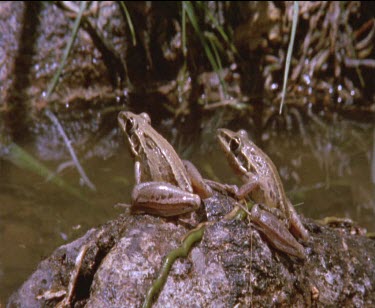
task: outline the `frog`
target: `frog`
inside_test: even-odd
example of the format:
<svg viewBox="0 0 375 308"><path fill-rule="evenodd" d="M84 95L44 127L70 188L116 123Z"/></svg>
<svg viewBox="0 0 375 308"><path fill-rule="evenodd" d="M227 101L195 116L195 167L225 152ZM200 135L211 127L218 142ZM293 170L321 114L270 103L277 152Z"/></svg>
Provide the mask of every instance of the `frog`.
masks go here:
<svg viewBox="0 0 375 308"><path fill-rule="evenodd" d="M243 183L242 187L231 185L231 190L238 199L243 200L249 198L257 204L251 210L252 220L261 230L276 248L303 259L305 255L303 247L296 239L301 239L305 242L309 240L309 233L302 223L294 207L287 197L280 177L276 167L268 155L261 150L249 137L245 130L240 130L236 132L223 128L217 130L217 136L219 144L232 168L240 177ZM288 236L289 230L294 236Z"/></svg>
<svg viewBox="0 0 375 308"><path fill-rule="evenodd" d="M212 196L212 189L205 182L203 178L195 166L189 161L181 159L176 152L171 144L151 126L151 119L147 113L136 114L130 111L121 111L118 115L118 120L119 126L128 141L131 153L135 160L135 186L132 191L131 198L131 214L142 214L146 213L163 217L167 217L183 215L197 210L200 208L202 200Z"/></svg>

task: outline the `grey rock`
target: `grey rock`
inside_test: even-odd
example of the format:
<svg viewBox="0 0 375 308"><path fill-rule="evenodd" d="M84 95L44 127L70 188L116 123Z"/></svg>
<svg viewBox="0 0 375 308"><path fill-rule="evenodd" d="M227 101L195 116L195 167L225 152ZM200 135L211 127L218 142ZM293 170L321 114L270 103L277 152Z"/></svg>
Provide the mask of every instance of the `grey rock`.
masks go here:
<svg viewBox="0 0 375 308"><path fill-rule="evenodd" d="M172 267L167 280L159 295L155 300L154 307L232 307L236 305L266 307L277 305L290 306L373 306L375 302L375 241L364 237L353 224L347 222L332 228L306 219L302 220L312 235L310 241L304 244L307 257L305 261L298 260L272 248L247 220L224 220L222 216L232 208L233 200L226 196L217 195L204 201L207 214L212 223L207 226L202 240L192 248L187 258L177 259ZM69 304L76 307L140 307L150 286L156 278L167 254L181 245L181 240L188 231L187 223L145 215L141 216L120 215L118 218L90 231L80 239L59 248L48 258L40 263L37 269L9 300L8 307L55 307L65 296L57 291L67 291L76 258L82 246L86 245L87 249L79 269L79 275ZM49 299L44 298L52 293Z"/></svg>

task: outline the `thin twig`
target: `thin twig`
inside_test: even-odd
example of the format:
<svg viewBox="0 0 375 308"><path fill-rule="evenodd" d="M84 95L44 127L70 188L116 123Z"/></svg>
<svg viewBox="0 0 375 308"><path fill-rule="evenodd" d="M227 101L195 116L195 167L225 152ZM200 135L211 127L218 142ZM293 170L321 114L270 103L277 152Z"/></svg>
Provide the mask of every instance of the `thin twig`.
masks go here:
<svg viewBox="0 0 375 308"><path fill-rule="evenodd" d="M371 68L375 68L375 60L373 59L353 59L346 57L345 56L344 62L346 67L356 67L363 66Z"/></svg>
<svg viewBox="0 0 375 308"><path fill-rule="evenodd" d="M79 275L80 271L82 267L83 261L89 246L90 245L86 244L81 247L81 248L76 258L75 262L75 266L71 274L69 282L67 294L66 295L62 302L60 302L57 306L58 308L67 307L72 307L72 299L76 288Z"/></svg>
<svg viewBox="0 0 375 308"><path fill-rule="evenodd" d="M57 84L61 74L71 50L77 35L82 18L83 14L87 7L87 2L81 0L79 10L76 17L71 37L64 51L63 57L60 63L60 65L51 82L47 90L46 99L48 99L54 90ZM45 113L50 120L54 123L63 139L68 149L74 163L84 182L91 190L96 191L95 185L88 178L79 162L77 157L65 132L54 113L47 109L46 108Z"/></svg>
<svg viewBox="0 0 375 308"><path fill-rule="evenodd" d="M79 162L79 161L71 145L71 143L60 123L57 118L50 110L46 109L45 113L47 116L54 124L57 128L61 136L62 136L71 156L74 163L78 171L82 178L85 183L91 190L96 191L96 188L94 184L90 181Z"/></svg>

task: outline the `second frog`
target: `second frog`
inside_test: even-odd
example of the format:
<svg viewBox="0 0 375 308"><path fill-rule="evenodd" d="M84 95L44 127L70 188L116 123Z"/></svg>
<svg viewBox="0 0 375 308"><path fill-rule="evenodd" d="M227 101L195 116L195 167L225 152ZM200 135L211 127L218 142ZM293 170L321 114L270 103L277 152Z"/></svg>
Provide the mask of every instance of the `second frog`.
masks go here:
<svg viewBox="0 0 375 308"><path fill-rule="evenodd" d="M242 130L236 132L226 129L219 129L217 136L222 149L225 153L230 164L239 175L244 183L235 193L238 199L243 199L249 196L254 202L262 204L263 206L256 205L252 213L252 218L256 224L260 225L261 229L274 245L281 250L304 259L304 254L303 247L291 236L287 232L279 232L284 229L282 223L297 237L307 241L310 235L303 225L298 215L293 206L286 196L279 174L275 166L269 157L249 139L246 131Z"/></svg>

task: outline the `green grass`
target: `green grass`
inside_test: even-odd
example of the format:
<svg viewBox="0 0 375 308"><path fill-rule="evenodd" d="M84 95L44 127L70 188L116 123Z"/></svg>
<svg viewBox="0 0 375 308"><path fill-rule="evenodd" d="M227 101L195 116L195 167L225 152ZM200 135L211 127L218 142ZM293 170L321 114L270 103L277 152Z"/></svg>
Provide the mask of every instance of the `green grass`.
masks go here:
<svg viewBox="0 0 375 308"><path fill-rule="evenodd" d="M133 23L128 10L126 6L125 1L120 1L120 6L123 11L124 14L131 34L133 46L136 46L137 43L136 38L135 30L133 24Z"/></svg>
<svg viewBox="0 0 375 308"><path fill-rule="evenodd" d="M48 87L46 97L47 100L53 92L56 86L61 75L63 69L65 65L67 59L71 51L79 29L82 18L82 16L87 7L88 2L86 1L81 1L80 4L79 12L76 17L71 36L69 41L64 51L63 57L60 63L59 67L54 76Z"/></svg>
<svg viewBox="0 0 375 308"><path fill-rule="evenodd" d="M182 47L185 57L187 52L186 28L187 20L189 21L193 28L204 50L204 52L208 60L219 79L224 93L225 98L227 98L227 84L223 79L220 73L223 69L222 62L219 52L219 49L224 50L220 42L215 33L211 31L202 31L200 24L199 19L196 13L193 3L190 1L182 1ZM215 19L210 12L209 18L213 23L218 31L224 39L224 41L229 42L229 39L225 32L220 25L219 27L218 21L214 22ZM206 7L202 5L204 4L198 2L197 5L205 14L207 11Z"/></svg>
<svg viewBox="0 0 375 308"><path fill-rule="evenodd" d="M281 114L282 112L282 108L284 104L286 94L286 90L288 77L290 67L293 48L298 20L299 8L298 2L294 1L293 19L291 35L288 48L286 61L284 73L284 77L283 84L281 101L279 113Z"/></svg>

